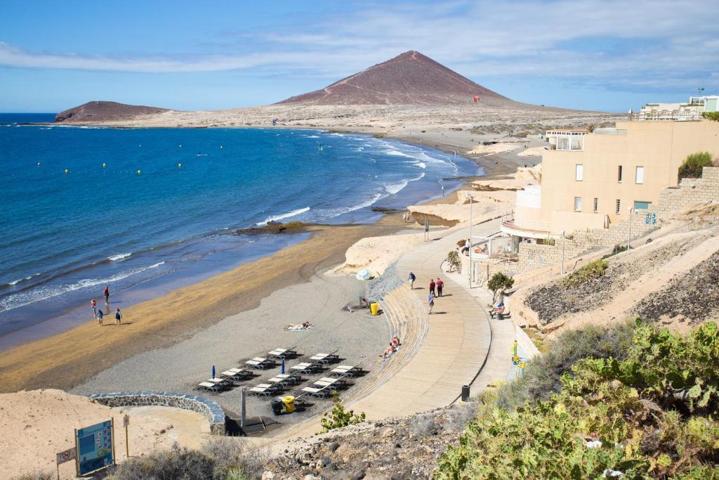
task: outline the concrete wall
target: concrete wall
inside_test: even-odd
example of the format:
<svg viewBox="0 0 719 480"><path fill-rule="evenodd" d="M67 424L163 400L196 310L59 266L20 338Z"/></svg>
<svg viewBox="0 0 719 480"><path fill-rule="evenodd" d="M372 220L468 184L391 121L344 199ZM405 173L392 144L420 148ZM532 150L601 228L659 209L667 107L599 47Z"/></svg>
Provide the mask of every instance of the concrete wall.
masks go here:
<svg viewBox="0 0 719 480"><path fill-rule="evenodd" d="M619 223L627 216L635 201L658 203L661 192L666 188L677 185L677 170L688 154L708 150L713 156L719 156L719 122L704 121L690 122L655 121L635 121L631 122L617 122L617 131L627 133L610 135L592 134L584 136L584 151L545 151L542 163L542 206L539 221L545 222L544 229L554 234L591 227L594 222L588 220L586 214L594 214L594 197L598 200L597 215L602 223L605 215L609 217L610 223ZM644 183L635 183L635 173L638 166L644 167ZM574 212L574 197L583 197L583 207L581 212ZM575 169L578 164L583 165L583 179L579 182L575 177ZM618 168L622 165L622 181L618 181ZM620 212L616 212L616 199L620 199ZM536 221L531 226L526 228L537 229ZM524 226L517 221L517 226Z"/></svg>
<svg viewBox="0 0 719 480"><path fill-rule="evenodd" d="M657 203L647 210L639 210L625 216L623 221L611 223L609 228L584 229L576 231L567 238L558 238L554 245L545 245L520 243L517 264L512 267L513 274L561 263L562 245L564 246L566 260L616 245L626 244L630 239L635 239L645 235L656 229L673 215L710 202L719 203L719 167L704 167L702 178L696 179L683 179L678 186L664 189L660 194ZM571 270L573 263L564 265L567 270Z"/></svg>
<svg viewBox="0 0 719 480"><path fill-rule="evenodd" d="M112 407L149 406L160 406L173 407L192 411L206 415L210 424L210 430L213 435L225 435L225 412L219 404L206 398L189 394L165 392L113 392L111 393L101 393L90 395L90 399L98 403Z"/></svg>

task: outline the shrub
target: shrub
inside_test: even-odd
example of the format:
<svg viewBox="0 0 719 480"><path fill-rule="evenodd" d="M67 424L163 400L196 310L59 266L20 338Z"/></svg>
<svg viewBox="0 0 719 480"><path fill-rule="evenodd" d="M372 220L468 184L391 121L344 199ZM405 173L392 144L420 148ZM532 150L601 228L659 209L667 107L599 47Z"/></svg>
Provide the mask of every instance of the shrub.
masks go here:
<svg viewBox="0 0 719 480"><path fill-rule="evenodd" d="M715 121L719 121L719 112L703 112L703 117L709 120Z"/></svg>
<svg viewBox="0 0 719 480"><path fill-rule="evenodd" d="M13 480L55 480L55 474L47 472L36 472L34 473L29 473L23 474L17 477L14 477Z"/></svg>
<svg viewBox="0 0 719 480"><path fill-rule="evenodd" d="M465 430L458 445L450 448L441 457L435 477L440 479L551 478L559 479L620 477L625 479L666 478L701 479L718 478L717 457L719 426L716 416L719 405L719 331L715 323L708 323L697 328L686 338L648 325L637 325L624 358L587 358L579 360L561 378L561 389L546 400L540 400L516 409L507 409L491 402L484 405L474 421Z"/></svg>
<svg viewBox="0 0 719 480"><path fill-rule="evenodd" d="M447 261L450 265L450 271L457 270L458 272L461 267L461 260L459 254L456 250L451 250L447 256Z"/></svg>
<svg viewBox="0 0 719 480"><path fill-rule="evenodd" d="M489 280L487 286L492 291L495 296L498 291L509 289L514 285L514 279L508 276L502 272L496 272Z"/></svg>
<svg viewBox="0 0 719 480"><path fill-rule="evenodd" d="M115 473L110 478L114 480L162 480L167 479L190 480L206 480L213 479L214 461L202 452L184 449L174 446L171 450L154 452L144 457L134 457L119 465Z"/></svg>
<svg viewBox="0 0 719 480"><path fill-rule="evenodd" d="M590 262L572 273L563 281L565 287L577 287L589 281L603 276L608 268L608 264L604 259L601 259Z"/></svg>
<svg viewBox="0 0 719 480"><path fill-rule="evenodd" d="M254 447L248 447L247 443L243 440L238 438L222 437L216 437L207 442L203 447L203 453L213 460L214 464L214 478L218 480L255 478L261 475L266 460L264 452Z"/></svg>
<svg viewBox="0 0 719 480"><path fill-rule="evenodd" d="M528 362L522 377L513 382L504 385L498 390L497 403L504 408L513 409L521 406L528 402L534 403L540 400L546 400L561 389L561 375L570 371L574 364L584 358L611 358L624 359L631 344L634 327L631 323L623 323L609 328L590 326L583 329L566 331L549 343L544 354Z"/></svg>
<svg viewBox="0 0 719 480"><path fill-rule="evenodd" d="M615 244L613 248L611 253L607 254L602 257L602 259L605 259L623 252L628 250L629 249L629 245L625 245Z"/></svg>
<svg viewBox="0 0 719 480"><path fill-rule="evenodd" d="M333 407L331 412L324 414L321 420L321 424L324 432L364 422L366 417L364 413L355 414L353 410L346 410L338 394L335 394L333 400Z"/></svg>
<svg viewBox="0 0 719 480"><path fill-rule="evenodd" d="M700 178L702 175L703 167L712 165L712 158L710 152L700 152L696 153L690 154L679 168L678 175L679 179L688 178Z"/></svg>
<svg viewBox="0 0 719 480"><path fill-rule="evenodd" d="M243 480L259 477L262 472L265 458L258 449L248 449L242 440L234 438L218 437L205 444L202 451L197 451L181 449L176 445L168 451L158 451L144 457L134 457L119 465L115 473L108 477L111 480L163 480L167 479L192 480Z"/></svg>

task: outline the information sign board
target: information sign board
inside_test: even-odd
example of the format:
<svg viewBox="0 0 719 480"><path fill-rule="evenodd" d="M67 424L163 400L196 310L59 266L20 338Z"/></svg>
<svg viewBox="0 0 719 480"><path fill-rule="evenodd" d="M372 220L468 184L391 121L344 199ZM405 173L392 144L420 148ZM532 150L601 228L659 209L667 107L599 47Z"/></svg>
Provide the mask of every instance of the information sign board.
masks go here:
<svg viewBox="0 0 719 480"><path fill-rule="evenodd" d="M77 454L77 471L79 476L86 475L108 467L114 464L113 421L110 420L76 430L75 435Z"/></svg>

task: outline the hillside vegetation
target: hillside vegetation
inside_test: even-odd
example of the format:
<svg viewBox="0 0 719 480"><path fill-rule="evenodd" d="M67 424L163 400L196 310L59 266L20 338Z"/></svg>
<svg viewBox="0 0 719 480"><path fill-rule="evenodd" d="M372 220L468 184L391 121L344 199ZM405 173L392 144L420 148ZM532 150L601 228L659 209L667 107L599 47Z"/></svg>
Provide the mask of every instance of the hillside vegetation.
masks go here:
<svg viewBox="0 0 719 480"><path fill-rule="evenodd" d="M705 323L684 337L651 325L639 324L633 327L627 349L627 326L622 326L606 331L581 332L560 337L565 352L540 358L536 366L530 367L522 380L501 390L497 396L484 402L475 420L468 425L457 446L450 447L440 460L435 476L439 479L568 479L601 478L644 479L654 478L699 479L719 478L719 423L716 416L719 403L719 332L716 323Z"/></svg>

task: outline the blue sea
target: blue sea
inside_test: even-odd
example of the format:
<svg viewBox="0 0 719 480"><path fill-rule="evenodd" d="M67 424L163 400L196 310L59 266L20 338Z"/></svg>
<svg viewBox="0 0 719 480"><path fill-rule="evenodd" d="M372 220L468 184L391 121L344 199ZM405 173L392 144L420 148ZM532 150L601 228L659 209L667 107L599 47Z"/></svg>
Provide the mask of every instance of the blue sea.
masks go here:
<svg viewBox="0 0 719 480"><path fill-rule="evenodd" d="M0 349L69 328L90 318L89 300L102 298L103 287L109 286L113 305L127 306L269 254L305 238L307 234L250 236L237 234L235 230L281 220L336 224L373 222L379 218L373 207L399 208L449 191L460 184L455 177L481 174L472 161L434 150L369 136L306 130L255 129L125 129L32 125L26 123L52 121L52 114L0 114Z"/></svg>

